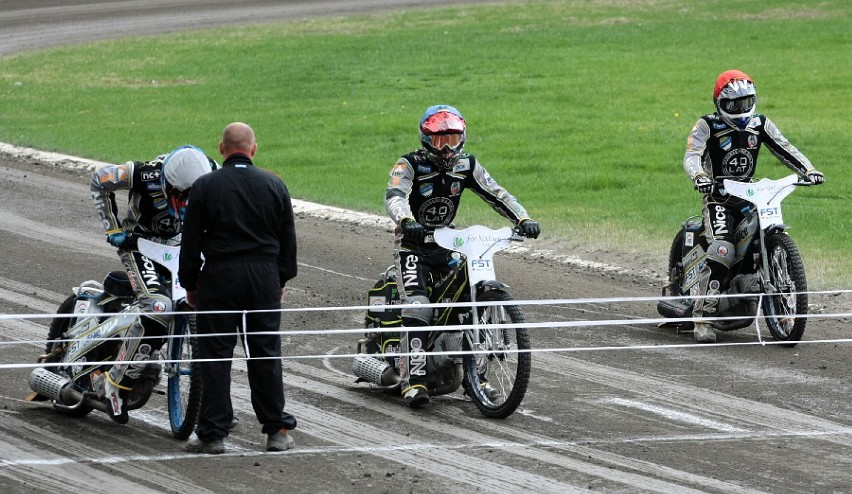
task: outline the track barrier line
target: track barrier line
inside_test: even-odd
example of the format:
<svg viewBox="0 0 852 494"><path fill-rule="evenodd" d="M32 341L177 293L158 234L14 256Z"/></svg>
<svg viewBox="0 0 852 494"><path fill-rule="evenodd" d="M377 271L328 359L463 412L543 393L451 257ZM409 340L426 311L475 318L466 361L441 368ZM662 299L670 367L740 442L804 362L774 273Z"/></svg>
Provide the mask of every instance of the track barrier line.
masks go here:
<svg viewBox="0 0 852 494"><path fill-rule="evenodd" d="M460 325L437 325L429 326L430 331L457 331L469 329L516 329L520 328L529 329L580 328L585 327L647 325L661 325L690 322L696 322L695 318L652 318L565 321L555 322L535 322L509 323L478 325L474 324ZM371 333L390 333L399 332L405 328L399 326L378 328L355 328L269 331L248 333L241 331L239 336L264 335L279 335L283 336L294 335L345 335ZM73 339L36 339L28 340L0 341L0 347L21 344L38 344L45 345L49 342L56 343L63 343L77 341ZM793 316L784 316L791 319L819 319L852 318L852 312L847 313L815 314L800 314ZM742 319L746 317L729 316L727 317L701 317L700 321L722 321ZM197 338L234 335L234 332L219 332L193 335ZM86 341L104 341L118 339L115 337L90 337ZM157 338L168 339L182 338L186 335L162 335ZM778 316L758 316L753 319L772 319Z"/></svg>
<svg viewBox="0 0 852 494"><path fill-rule="evenodd" d="M492 306L513 305L521 306L530 305L543 306L560 305L595 304L635 302L646 302L670 300L701 299L711 298L707 296L659 296L625 297L558 299L523 299L508 301L478 302L457 302L418 304L399 304L383 305L379 304L348 306L284 308L279 309L257 310L163 312L158 314L167 315L228 314L242 314L276 312L287 313L310 312L327 312L381 310L412 308L486 307ZM7 319L46 319L79 317L81 314L66 314L33 313L29 314L0 314L0 320ZM823 295L838 296L842 294L852 294L852 289L838 290L794 292L782 294L786 296L809 295ZM733 295L721 294L712 298L756 298L773 297L779 295L760 293ZM126 311L117 313L102 313L98 315L109 316L126 313ZM848 314L839 314L843 316Z"/></svg>
<svg viewBox="0 0 852 494"><path fill-rule="evenodd" d="M535 300L514 300L507 303L502 301L494 302L372 305L335 307L306 307L263 310L180 312L169 312L162 315L242 314L244 329L247 315L251 313L278 312L282 313L346 311L368 311L397 310L408 307L427 308L480 307L507 305L545 306L555 305L647 302L666 300L680 300L699 297L623 297ZM759 321L778 317L759 315L753 317L758 341L750 342L664 344L619 346L518 349L505 349L501 354L610 351L712 348L730 346L757 345L774 345L841 344L852 343L852 338L840 338L791 342L764 340ZM697 321L694 317L678 318L650 318L511 323L499 324L474 324L430 327L431 331L485 330L525 328L529 330L544 329L651 325L664 326ZM242 338L246 356L223 359L164 359L140 361L120 361L125 364L206 362L223 361L242 361L256 359L249 354L245 339L252 335L363 335L367 333L400 332L401 326L376 328L369 327L305 330L287 330L274 332L238 333ZM82 314L0 314L0 321L9 320L50 319L65 317L78 317ZM9 341L0 341L0 350L15 345L34 345L44 347L48 342L63 343L75 340L17 339ZM822 314L798 314L784 317L791 319L830 319L852 318L852 311ZM353 358L364 354L294 355L279 357L284 360L343 358ZM26 368L59 366L68 364L35 363L31 364L11 364L1 363L0 369ZM852 290L832 290L802 292L788 294L829 295L851 294ZM466 352L429 352L435 355L467 355L494 354L494 351L471 350ZM701 321L721 321L739 319L744 317L703 317ZM234 332L195 334L195 338L233 335ZM762 303L765 294L725 295L718 297L759 297ZM412 354L401 353L385 354L386 357L404 357ZM181 338L186 335L163 335L162 339ZM87 338L88 341L116 340L112 338ZM113 364L117 361L102 361L98 365ZM117 313L105 313L98 316L109 317Z"/></svg>
<svg viewBox="0 0 852 494"><path fill-rule="evenodd" d="M429 353L433 355L462 356L467 355L517 354L524 353L534 354L539 353L571 353L609 351L643 350L697 349L724 347L787 345L792 343L784 341L755 341L753 342L707 343L697 343L693 342L676 344L587 347L539 348L523 349L507 349L498 353L492 350L448 351L434 351ZM261 360L309 360L339 358L351 358L367 356L372 354L356 353L342 354L286 355L279 357L237 357L213 359L172 359L111 361L107 360L88 363L102 365L119 363L130 364L161 364L170 363L209 362ZM0 364L0 370L7 369L68 366L68 363L22 363L18 364ZM806 340L795 342L796 345L824 344L845 344L852 343L852 338L842 338L838 339ZM383 357L399 357L417 355L416 353L399 352L382 354Z"/></svg>

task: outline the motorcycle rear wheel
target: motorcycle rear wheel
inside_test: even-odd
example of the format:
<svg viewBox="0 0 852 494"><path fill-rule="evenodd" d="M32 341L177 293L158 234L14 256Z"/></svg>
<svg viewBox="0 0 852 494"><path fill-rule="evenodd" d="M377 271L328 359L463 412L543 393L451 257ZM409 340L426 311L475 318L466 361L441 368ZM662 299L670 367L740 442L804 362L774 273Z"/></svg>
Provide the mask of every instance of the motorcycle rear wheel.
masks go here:
<svg viewBox="0 0 852 494"><path fill-rule="evenodd" d="M167 397L170 427L173 437L180 440L187 439L192 433L197 422L201 404L202 380L199 363L193 360L194 356L198 355L195 315L184 314L174 316L172 337L167 346L169 350L168 359L180 362L171 362L166 365L168 374ZM188 309L183 306L182 311Z"/></svg>
<svg viewBox="0 0 852 494"><path fill-rule="evenodd" d="M69 317L58 317L53 319L49 327L46 348L47 353L54 349L54 340L59 339L69 328L73 319ZM82 417L87 415L94 409L84 405L71 409L54 407L60 415L71 417ZM64 300L57 310L57 314L73 314L76 301L76 295L71 295ZM50 371L56 373L57 367L48 367ZM57 359L51 359L47 362L57 362Z"/></svg>
<svg viewBox="0 0 852 494"><path fill-rule="evenodd" d="M775 340L792 342L789 346L795 346L801 339L805 330L806 318L797 316L807 314L808 306L807 283L802 259L798 249L793 240L785 234L776 231L765 238L768 269L767 277L770 283L778 292L764 295L763 306L764 321Z"/></svg>
<svg viewBox="0 0 852 494"><path fill-rule="evenodd" d="M685 295L682 291L683 281L683 268L680 263L681 263L685 234L682 228L675 236L670 249L668 266L669 280L668 291L667 295L677 297L681 297ZM694 330L694 323L690 321L677 322L678 330L689 331ZM691 307L691 301L684 299L688 304ZM691 313L691 308L689 314L683 314L687 318ZM658 310L663 315L667 315L662 311Z"/></svg>
<svg viewBox="0 0 852 494"><path fill-rule="evenodd" d="M511 415L521 403L528 387L531 366L530 339L526 328L485 328L480 330L480 342L473 347L468 336L464 338L463 350L485 352L465 355L463 361L465 378L463 382L466 394L470 396L482 414L490 418L505 418ZM525 319L520 306L502 304L479 307L479 321L481 325L516 324L524 323ZM489 290L477 298L481 302L509 302L514 299L504 290Z"/></svg>

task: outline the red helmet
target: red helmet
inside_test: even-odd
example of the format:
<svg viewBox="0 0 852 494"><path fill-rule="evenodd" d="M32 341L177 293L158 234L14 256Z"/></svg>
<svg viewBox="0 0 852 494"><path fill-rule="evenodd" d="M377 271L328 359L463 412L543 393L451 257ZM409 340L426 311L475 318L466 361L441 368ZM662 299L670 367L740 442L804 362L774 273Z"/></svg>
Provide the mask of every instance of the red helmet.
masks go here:
<svg viewBox="0 0 852 494"><path fill-rule="evenodd" d="M457 163L464 145L466 137L466 124L460 112L452 106L444 105L435 105L428 108L421 119L419 128L420 132L421 142L434 163L441 168L450 169Z"/></svg>
<svg viewBox="0 0 852 494"><path fill-rule="evenodd" d="M740 70L729 70L719 75L714 86L713 99L717 111L723 120L730 125L743 129L748 125L755 110L756 96L755 85L749 76Z"/></svg>

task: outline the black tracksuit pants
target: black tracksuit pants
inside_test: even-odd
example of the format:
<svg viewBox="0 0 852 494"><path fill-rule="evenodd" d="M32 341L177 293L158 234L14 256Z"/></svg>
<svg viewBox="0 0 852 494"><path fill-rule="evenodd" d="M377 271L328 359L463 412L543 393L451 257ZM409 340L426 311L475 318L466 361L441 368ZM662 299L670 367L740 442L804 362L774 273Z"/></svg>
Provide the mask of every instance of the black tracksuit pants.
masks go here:
<svg viewBox="0 0 852 494"><path fill-rule="evenodd" d="M231 363L238 333L243 338L250 357L247 364L252 406L264 434L271 434L283 428L290 430L296 428L296 418L284 411L285 403L281 363L280 312L274 311L261 313L199 314L197 321L199 336L199 357L203 359L227 359L222 361L201 363L203 386L201 410L196 433L200 439L225 438L228 434L228 427L233 417L233 409L230 395ZM280 309L280 292L278 266L274 261L229 261L206 263L200 275L197 304L198 311L228 311ZM205 336L217 333L228 333L220 336ZM259 332L273 332L277 334L255 334ZM245 316L245 334L243 334L243 320Z"/></svg>

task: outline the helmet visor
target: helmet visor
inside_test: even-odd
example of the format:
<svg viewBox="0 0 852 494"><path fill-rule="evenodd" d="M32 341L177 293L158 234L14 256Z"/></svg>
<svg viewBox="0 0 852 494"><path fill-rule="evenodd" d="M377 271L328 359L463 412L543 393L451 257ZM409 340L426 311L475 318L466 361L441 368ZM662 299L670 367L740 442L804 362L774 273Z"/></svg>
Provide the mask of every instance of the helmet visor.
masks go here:
<svg viewBox="0 0 852 494"><path fill-rule="evenodd" d="M184 221L185 214L189 196L189 189L182 191L171 185L168 181L164 181L164 191L166 196L169 212L171 216L180 220L180 221Z"/></svg>
<svg viewBox="0 0 852 494"><path fill-rule="evenodd" d="M431 147L437 150L441 150L445 147L450 150L456 150L460 148L464 141L464 134L458 133L454 133L452 134L434 134L426 136Z"/></svg>
<svg viewBox="0 0 852 494"><path fill-rule="evenodd" d="M747 113L753 109L755 102L755 96L748 96L743 98L731 99L725 99L719 102L724 112L735 115Z"/></svg>

